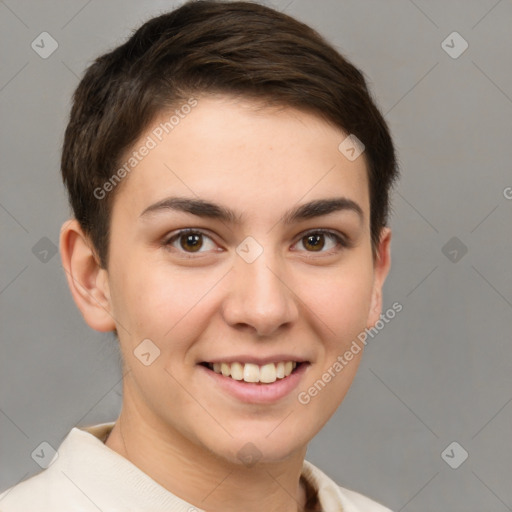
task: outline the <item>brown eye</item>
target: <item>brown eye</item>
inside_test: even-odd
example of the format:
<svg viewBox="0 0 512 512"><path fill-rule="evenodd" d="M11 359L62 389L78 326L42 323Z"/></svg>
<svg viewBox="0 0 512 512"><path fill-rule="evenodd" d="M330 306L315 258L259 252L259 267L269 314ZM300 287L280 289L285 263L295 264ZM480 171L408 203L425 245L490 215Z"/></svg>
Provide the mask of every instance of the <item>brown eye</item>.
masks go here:
<svg viewBox="0 0 512 512"><path fill-rule="evenodd" d="M323 230L317 230L304 234L300 240L308 252L329 253L341 248L349 247L348 241L343 237L334 232ZM331 246L327 250L323 250L326 245L326 238L331 240Z"/></svg>
<svg viewBox="0 0 512 512"><path fill-rule="evenodd" d="M208 252L200 249L208 248L208 240L211 245L211 249L215 250L216 245L211 238L204 233L200 231L192 229L186 229L178 232L167 240L168 241L163 242L164 246L174 248L178 252L191 254L196 253Z"/></svg>
<svg viewBox="0 0 512 512"><path fill-rule="evenodd" d="M190 248L193 252L197 252L201 248L202 244L202 233L193 234L189 233L184 233L186 234L181 234L179 238L181 247L186 250Z"/></svg>
<svg viewBox="0 0 512 512"><path fill-rule="evenodd" d="M322 240L323 234L310 234L303 237L305 247L311 247L313 251L321 251L325 244L325 240Z"/></svg>

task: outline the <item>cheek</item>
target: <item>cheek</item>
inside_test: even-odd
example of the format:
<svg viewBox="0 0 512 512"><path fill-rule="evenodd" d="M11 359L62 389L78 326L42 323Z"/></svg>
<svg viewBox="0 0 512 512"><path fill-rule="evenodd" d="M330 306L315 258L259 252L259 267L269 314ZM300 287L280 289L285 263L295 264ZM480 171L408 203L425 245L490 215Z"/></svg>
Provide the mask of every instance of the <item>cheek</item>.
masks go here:
<svg viewBox="0 0 512 512"><path fill-rule="evenodd" d="M317 324L321 330L320 336L323 350L318 362L318 366L301 389L302 394L298 397L298 401L307 413L301 426L315 429L315 433L320 430L340 405L349 389L357 372L364 348L357 340L357 336L365 329L371 302L373 275L370 266L364 269L355 267L350 270L340 272L321 287L317 287L316 301L311 301L314 316L321 320Z"/></svg>
<svg viewBox="0 0 512 512"><path fill-rule="evenodd" d="M371 304L373 281L373 276L371 268L365 269L354 269L343 271L336 275L331 275L329 280L320 287L316 287L315 300L311 305L313 310L325 323L335 344L348 341L365 328Z"/></svg>
<svg viewBox="0 0 512 512"><path fill-rule="evenodd" d="M116 285L113 299L116 306L115 319L128 330L126 349L133 349L144 339L149 338L159 347L161 354L159 364L170 364L173 360L182 363L193 340L200 338L201 333L205 331L213 313L218 306L218 301L216 284L220 276L210 271L208 275L198 269L186 271L171 271L168 264L164 265L154 263L146 266L141 265L142 271L135 271L135 264L131 270L129 279L120 275L116 276Z"/></svg>

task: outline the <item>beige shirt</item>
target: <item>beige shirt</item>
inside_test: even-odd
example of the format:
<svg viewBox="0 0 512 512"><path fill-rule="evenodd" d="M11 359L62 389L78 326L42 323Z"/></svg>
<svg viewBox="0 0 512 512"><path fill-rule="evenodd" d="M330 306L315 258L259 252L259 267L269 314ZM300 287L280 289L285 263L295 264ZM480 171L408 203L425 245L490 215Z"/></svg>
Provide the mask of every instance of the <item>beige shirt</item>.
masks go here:
<svg viewBox="0 0 512 512"><path fill-rule="evenodd" d="M176 496L152 479L127 459L105 445L104 441L114 426L113 422L83 428L73 428L63 441L48 467L39 473L11 487L0 494L0 512L202 512L200 510ZM391 510L356 492L340 487L311 463L304 461L302 475L317 495L322 512L391 512Z"/></svg>

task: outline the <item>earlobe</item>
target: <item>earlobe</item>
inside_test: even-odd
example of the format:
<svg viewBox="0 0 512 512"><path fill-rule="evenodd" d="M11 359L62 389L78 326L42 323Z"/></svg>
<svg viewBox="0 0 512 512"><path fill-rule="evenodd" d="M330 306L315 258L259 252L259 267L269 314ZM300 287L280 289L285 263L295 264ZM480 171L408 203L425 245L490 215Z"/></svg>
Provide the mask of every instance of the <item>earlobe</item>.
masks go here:
<svg viewBox="0 0 512 512"><path fill-rule="evenodd" d="M382 288L389 271L391 263L390 245L391 239L391 231L389 227L384 227L381 232L381 235L377 255L374 266L374 281L372 293L371 305L367 324L367 328L372 328L379 319L382 309Z"/></svg>
<svg viewBox="0 0 512 512"><path fill-rule="evenodd" d="M92 243L84 233L80 225L76 219L71 219L63 224L60 234L60 251L62 263L70 290L74 300L88 325L95 330L106 332L114 330L116 326L112 313L107 271L102 268L94 250Z"/></svg>

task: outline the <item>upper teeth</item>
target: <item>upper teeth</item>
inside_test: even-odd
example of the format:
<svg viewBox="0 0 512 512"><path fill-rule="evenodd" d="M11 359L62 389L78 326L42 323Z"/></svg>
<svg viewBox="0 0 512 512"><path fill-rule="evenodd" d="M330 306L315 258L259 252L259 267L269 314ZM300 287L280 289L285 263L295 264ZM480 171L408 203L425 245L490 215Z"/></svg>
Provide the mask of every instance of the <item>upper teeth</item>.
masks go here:
<svg viewBox="0 0 512 512"><path fill-rule="evenodd" d="M288 361L283 362L269 363L261 366L251 363L247 363L243 364L238 362L232 363L214 363L209 365L215 372L234 379L254 383L260 382L265 383L271 383L276 381L276 379L281 379L289 376L297 365L297 362Z"/></svg>

